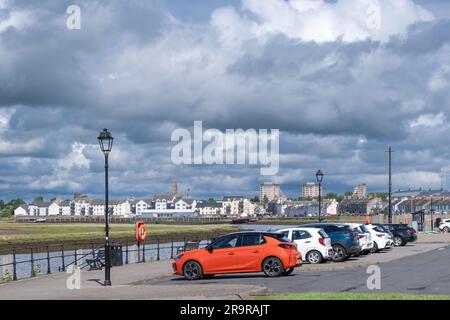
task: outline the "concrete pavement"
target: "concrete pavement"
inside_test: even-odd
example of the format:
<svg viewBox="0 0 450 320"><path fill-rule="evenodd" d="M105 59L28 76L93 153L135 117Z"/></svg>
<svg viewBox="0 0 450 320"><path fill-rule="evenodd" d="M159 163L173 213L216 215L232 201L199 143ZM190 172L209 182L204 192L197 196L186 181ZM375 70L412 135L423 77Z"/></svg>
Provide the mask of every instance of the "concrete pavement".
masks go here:
<svg viewBox="0 0 450 320"><path fill-rule="evenodd" d="M234 283L263 286L265 290L257 291L255 295L296 292L367 292L378 293L382 292L428 294L439 294L450 295L450 270L448 266L450 262L450 245L417 245L417 250L412 247L408 248L409 254L403 254L401 259L392 259L387 256L378 259L378 254L368 255L367 264L376 264L380 261L381 286L381 290L368 290L367 285L368 277L373 274L367 274L367 268L360 264L354 264L354 268L336 269L331 272L328 270L324 271L311 265L306 268L300 268L287 277L275 278L268 278L260 274L234 275L219 275L210 280L206 278L195 282L199 284L212 285L230 284ZM179 287L190 286L189 282L180 278L170 278L172 279L149 280L146 285L155 286L175 286ZM396 248L400 251L404 248Z"/></svg>

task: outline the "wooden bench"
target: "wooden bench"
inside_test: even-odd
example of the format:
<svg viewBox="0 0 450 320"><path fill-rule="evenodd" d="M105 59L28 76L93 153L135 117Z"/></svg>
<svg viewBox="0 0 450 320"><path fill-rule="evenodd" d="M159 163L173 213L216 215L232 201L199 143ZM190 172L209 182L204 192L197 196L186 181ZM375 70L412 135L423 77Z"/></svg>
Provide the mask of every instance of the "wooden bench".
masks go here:
<svg viewBox="0 0 450 320"><path fill-rule="evenodd" d="M105 250L103 249L99 249L97 252L96 256L92 259L86 259L86 262L89 267L89 270L102 270L102 269L105 265Z"/></svg>
<svg viewBox="0 0 450 320"><path fill-rule="evenodd" d="M199 248L200 241L189 241L189 242L185 242L183 246L177 248L177 255L187 251L195 250Z"/></svg>

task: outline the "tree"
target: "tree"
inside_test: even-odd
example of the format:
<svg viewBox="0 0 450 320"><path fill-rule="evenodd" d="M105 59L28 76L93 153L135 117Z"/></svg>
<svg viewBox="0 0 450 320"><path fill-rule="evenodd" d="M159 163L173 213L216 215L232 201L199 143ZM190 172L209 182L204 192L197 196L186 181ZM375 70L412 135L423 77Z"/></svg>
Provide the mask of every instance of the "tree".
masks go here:
<svg viewBox="0 0 450 320"><path fill-rule="evenodd" d="M269 200L267 196L265 195L264 194L263 203L265 208L267 208L267 207Z"/></svg>
<svg viewBox="0 0 450 320"><path fill-rule="evenodd" d="M14 210L25 203L26 202L19 198L18 199L14 199L9 202L6 205L5 203L3 207L0 211L0 217L10 217L14 215Z"/></svg>
<svg viewBox="0 0 450 320"><path fill-rule="evenodd" d="M40 203L44 202L44 198L41 196L37 196L33 201L33 203Z"/></svg>
<svg viewBox="0 0 450 320"><path fill-rule="evenodd" d="M0 200L0 210L3 210L5 206L5 204L3 200Z"/></svg>
<svg viewBox="0 0 450 320"><path fill-rule="evenodd" d="M254 196L256 197L251 198L251 202L258 203L256 202L260 202L260 200L258 196Z"/></svg>

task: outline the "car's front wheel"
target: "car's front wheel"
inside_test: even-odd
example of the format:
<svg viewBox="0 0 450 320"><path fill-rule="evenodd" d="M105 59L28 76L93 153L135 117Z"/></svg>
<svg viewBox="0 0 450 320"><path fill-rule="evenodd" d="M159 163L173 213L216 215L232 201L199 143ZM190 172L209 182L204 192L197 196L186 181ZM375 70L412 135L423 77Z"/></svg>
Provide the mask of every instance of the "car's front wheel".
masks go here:
<svg viewBox="0 0 450 320"><path fill-rule="evenodd" d="M264 274L269 277L278 277L282 275L284 271L285 271L282 263L278 258L274 257L269 257L264 260L264 261L262 265Z"/></svg>
<svg viewBox="0 0 450 320"><path fill-rule="evenodd" d="M322 262L323 260L323 258L322 254L318 251L314 250L309 252L308 252L306 256L306 260L311 264L318 264Z"/></svg>
<svg viewBox="0 0 450 320"><path fill-rule="evenodd" d="M403 244L403 240L400 236L396 236L395 238L394 236L394 246L401 246Z"/></svg>
<svg viewBox="0 0 450 320"><path fill-rule="evenodd" d="M332 260L336 262L342 262L346 259L347 255L347 253L344 247L340 245L334 245L332 246L333 250L333 255Z"/></svg>
<svg viewBox="0 0 450 320"><path fill-rule="evenodd" d="M450 233L450 228L448 227L444 227L442 231L445 233Z"/></svg>
<svg viewBox="0 0 450 320"><path fill-rule="evenodd" d="M183 269L183 273L187 280L196 280L201 278L203 274L203 271L201 266L198 262L194 261L188 261L184 264Z"/></svg>

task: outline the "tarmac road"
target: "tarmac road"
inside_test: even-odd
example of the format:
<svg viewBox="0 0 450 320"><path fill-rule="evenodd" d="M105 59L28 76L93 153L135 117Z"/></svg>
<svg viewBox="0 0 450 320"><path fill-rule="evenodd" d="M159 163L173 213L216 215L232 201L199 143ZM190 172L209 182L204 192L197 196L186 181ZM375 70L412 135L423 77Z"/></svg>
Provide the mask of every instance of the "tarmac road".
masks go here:
<svg viewBox="0 0 450 320"><path fill-rule="evenodd" d="M410 256L380 264L381 276L381 290L374 290L380 292L430 294L443 294L450 295L450 246L444 246L431 251ZM369 276L366 265L350 269L330 271L304 271L300 268L290 276L273 279L265 277L261 274L247 275L233 275L217 276L212 279L195 281L196 285L202 284L206 287L227 284L265 286L269 292L277 293L296 292L370 292L366 284ZM193 283L177 277L169 279L151 280L145 284L162 286L166 285L189 286ZM394 250L401 250L401 247Z"/></svg>

